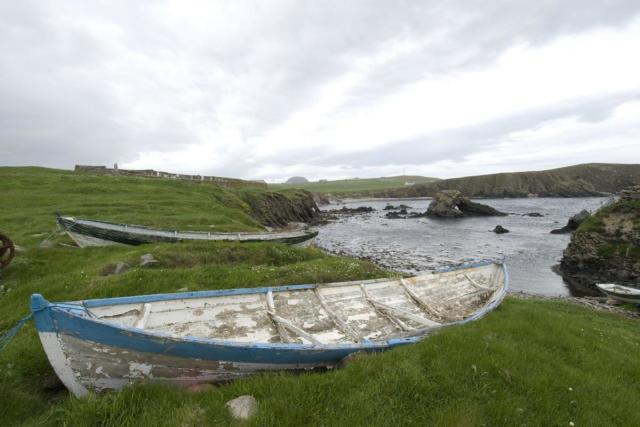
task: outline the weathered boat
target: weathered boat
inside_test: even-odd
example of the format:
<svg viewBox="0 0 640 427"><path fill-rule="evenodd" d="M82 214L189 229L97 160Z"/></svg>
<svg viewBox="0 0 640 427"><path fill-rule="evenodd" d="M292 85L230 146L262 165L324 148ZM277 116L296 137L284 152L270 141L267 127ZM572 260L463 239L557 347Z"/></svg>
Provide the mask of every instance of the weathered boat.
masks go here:
<svg viewBox="0 0 640 427"><path fill-rule="evenodd" d="M615 299L625 302L636 304L640 304L640 289L631 287L624 286L616 284L595 284L599 289L608 296Z"/></svg>
<svg viewBox="0 0 640 427"><path fill-rule="evenodd" d="M299 246L309 245L317 235L317 231L305 229L291 231L254 233L248 232L233 233L178 231L161 230L143 226L115 223L103 221L88 220L65 217L57 214L57 222L63 229L75 242L79 247L98 246L105 246L117 244L137 245L146 243L161 242L204 241L268 242L284 243Z"/></svg>
<svg viewBox="0 0 640 427"><path fill-rule="evenodd" d="M302 370L334 367L347 356L355 352L375 352L419 341L433 330L478 319L498 305L507 291L508 275L504 265L492 261L436 271L405 279L383 279L315 285L311 284L151 295L89 300L64 303L50 303L37 293L31 296L31 308L43 347L55 371L67 388L77 396L120 388L134 381L170 382L182 385L226 381L262 371L279 370Z"/></svg>

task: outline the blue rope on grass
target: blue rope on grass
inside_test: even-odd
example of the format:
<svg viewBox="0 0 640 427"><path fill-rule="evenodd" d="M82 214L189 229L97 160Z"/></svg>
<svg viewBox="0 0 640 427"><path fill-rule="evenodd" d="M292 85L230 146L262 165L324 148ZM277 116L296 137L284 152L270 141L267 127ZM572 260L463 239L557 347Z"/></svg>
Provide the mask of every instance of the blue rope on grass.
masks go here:
<svg viewBox="0 0 640 427"><path fill-rule="evenodd" d="M17 334L25 323L33 317L32 313L23 318L17 322L18 323L6 332L0 337L0 352L4 351L4 350L9 343Z"/></svg>

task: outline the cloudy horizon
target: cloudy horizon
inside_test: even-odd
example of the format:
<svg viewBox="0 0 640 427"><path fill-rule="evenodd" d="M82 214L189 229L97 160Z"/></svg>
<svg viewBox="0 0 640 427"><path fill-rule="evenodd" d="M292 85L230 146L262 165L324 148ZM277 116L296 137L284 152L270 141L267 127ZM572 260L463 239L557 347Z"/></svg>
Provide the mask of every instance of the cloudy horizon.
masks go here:
<svg viewBox="0 0 640 427"><path fill-rule="evenodd" d="M443 178L501 172L546 169L588 162L634 163L640 160L640 2L619 0L458 2L323 1L218 2L198 1L109 2L51 1L3 2L0 6L0 166L35 165L70 169L76 164L113 165L187 173L282 181L291 176L304 176L312 180L409 174Z"/></svg>

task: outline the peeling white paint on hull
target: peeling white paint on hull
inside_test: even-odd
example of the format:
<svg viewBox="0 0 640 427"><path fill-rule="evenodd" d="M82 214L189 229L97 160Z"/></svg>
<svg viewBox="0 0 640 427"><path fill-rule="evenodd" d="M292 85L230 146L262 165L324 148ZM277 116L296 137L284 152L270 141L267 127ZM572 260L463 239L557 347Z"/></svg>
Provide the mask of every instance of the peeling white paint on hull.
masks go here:
<svg viewBox="0 0 640 427"><path fill-rule="evenodd" d="M149 382L170 383L182 386L203 383L217 383L233 380L260 372L278 370L307 370L326 366L317 364L285 364L247 363L218 360L189 359L120 348L79 339L70 335L60 334L59 339L62 351L66 356L66 362L63 369L56 369L58 375L65 378L64 383L75 394L85 395L88 390L99 392L118 389L135 382Z"/></svg>
<svg viewBox="0 0 640 427"><path fill-rule="evenodd" d="M478 319L498 305L508 290L508 277L505 265L489 262L432 272L407 279L379 279L315 285L301 285L179 293L92 300L69 303L50 303L38 294L32 295L31 306L43 346L56 373L71 392L78 396L120 388L134 381L168 382L184 385L206 382L223 382L264 371L281 370L303 370L334 367L344 358L355 352L375 352L419 341L432 330Z"/></svg>

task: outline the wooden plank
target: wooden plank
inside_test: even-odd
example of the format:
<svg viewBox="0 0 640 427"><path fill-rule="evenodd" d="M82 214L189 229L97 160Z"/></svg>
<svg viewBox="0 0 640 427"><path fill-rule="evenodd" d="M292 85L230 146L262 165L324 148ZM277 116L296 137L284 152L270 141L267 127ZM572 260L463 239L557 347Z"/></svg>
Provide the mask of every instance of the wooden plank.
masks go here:
<svg viewBox="0 0 640 427"><path fill-rule="evenodd" d="M151 312L151 304L149 303L144 303L142 307L142 309L135 322L134 325L135 328L144 329L148 320L149 316Z"/></svg>
<svg viewBox="0 0 640 427"><path fill-rule="evenodd" d="M359 342L362 338L358 332L344 321L332 310L330 308L320 293L319 289L314 287L314 293L318 299L322 307L327 313L332 320L345 335L355 342Z"/></svg>
<svg viewBox="0 0 640 427"><path fill-rule="evenodd" d="M281 342L286 343L290 343L294 341L289 335L285 327L281 324L273 320L272 315L270 317L276 326ZM267 293L267 300L268 312L276 313L276 311L273 296L271 289L269 289Z"/></svg>
<svg viewBox="0 0 640 427"><path fill-rule="evenodd" d="M275 312L267 311L273 321L277 324L282 326L296 334L301 337L306 339L314 344L319 345L324 344L318 340L312 335L308 333L288 320L278 316Z"/></svg>
<svg viewBox="0 0 640 427"><path fill-rule="evenodd" d="M474 280L465 272L464 274L463 272L464 277L475 287L486 291L493 292L495 289L488 287L482 285L478 283Z"/></svg>
<svg viewBox="0 0 640 427"><path fill-rule="evenodd" d="M376 301L371 297L363 284L361 284L360 287L366 299L374 308L377 311L387 318L401 329L405 331L413 330L400 319L398 318L392 313L385 309Z"/></svg>
<svg viewBox="0 0 640 427"><path fill-rule="evenodd" d="M363 285L362 288L369 302L380 311L398 322L402 329L409 330L414 330L399 319L411 320L426 327L440 326L440 323L422 317L403 309L397 307L393 307L375 300L376 299L371 298Z"/></svg>
<svg viewBox="0 0 640 427"><path fill-rule="evenodd" d="M400 282L402 287L417 304L423 309L429 313L436 316L440 318L445 318L445 316L438 310L430 304L428 303L422 298L413 290L408 286L403 278L400 278Z"/></svg>

